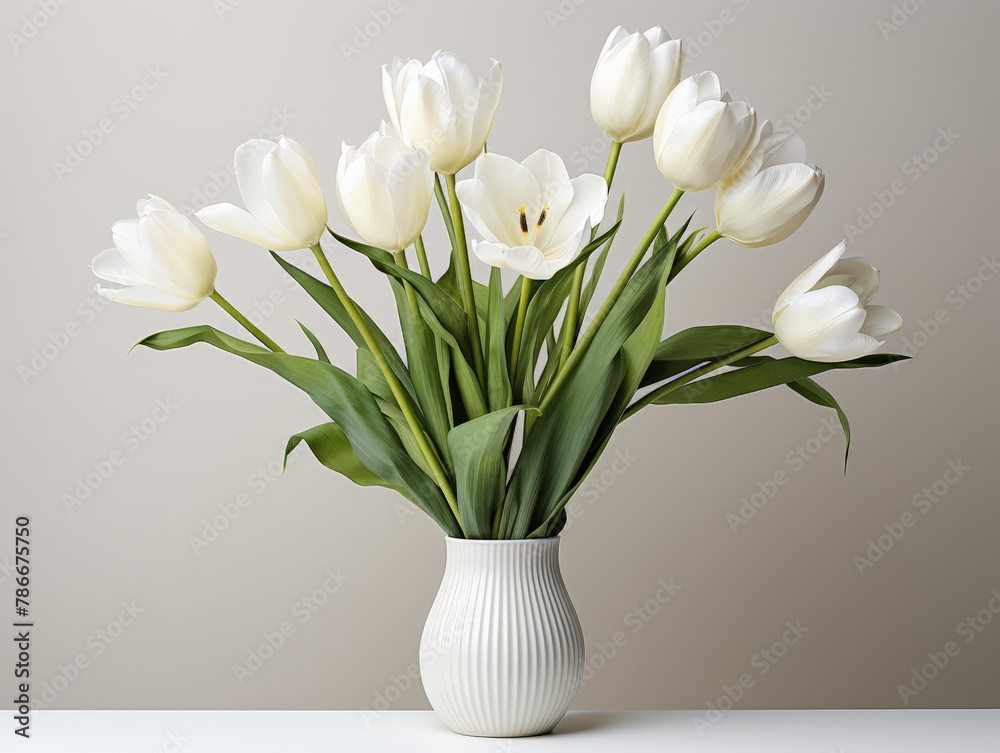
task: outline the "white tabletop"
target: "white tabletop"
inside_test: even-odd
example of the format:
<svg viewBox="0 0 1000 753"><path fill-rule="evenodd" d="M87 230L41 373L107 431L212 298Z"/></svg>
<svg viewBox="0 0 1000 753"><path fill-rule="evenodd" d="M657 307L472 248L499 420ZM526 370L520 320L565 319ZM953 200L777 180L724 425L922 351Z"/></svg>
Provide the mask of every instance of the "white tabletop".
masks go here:
<svg viewBox="0 0 1000 753"><path fill-rule="evenodd" d="M361 753L386 751L410 753L571 751L575 753L640 751L680 753L691 751L794 753L960 753L1000 751L1000 710L834 710L826 711L732 711L707 719L704 711L570 712L552 734L534 738L496 739L462 737L449 732L432 712L414 711L373 712L339 711L306 712L90 711L40 711L32 714L31 739L23 748L38 753L311 753ZM20 750L7 729L2 750Z"/></svg>

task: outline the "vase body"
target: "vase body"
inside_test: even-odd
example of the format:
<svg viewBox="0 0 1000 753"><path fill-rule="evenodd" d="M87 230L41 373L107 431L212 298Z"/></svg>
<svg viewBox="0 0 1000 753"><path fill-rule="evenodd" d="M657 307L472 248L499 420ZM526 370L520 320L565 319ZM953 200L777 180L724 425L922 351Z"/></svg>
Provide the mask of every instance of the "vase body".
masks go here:
<svg viewBox="0 0 1000 753"><path fill-rule="evenodd" d="M542 734L551 731L567 711L581 683L584 661L583 636L578 617L563 582L558 561L559 537L516 541L447 539L447 561L443 579L424 628L420 649L421 679L431 705L451 730L461 734L490 737L516 737Z"/></svg>

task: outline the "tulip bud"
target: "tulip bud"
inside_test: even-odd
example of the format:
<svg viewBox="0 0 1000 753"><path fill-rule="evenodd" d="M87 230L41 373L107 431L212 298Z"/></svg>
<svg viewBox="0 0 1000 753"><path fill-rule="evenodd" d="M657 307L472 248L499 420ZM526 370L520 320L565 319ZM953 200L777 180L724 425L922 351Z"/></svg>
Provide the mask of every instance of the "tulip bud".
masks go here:
<svg viewBox="0 0 1000 753"><path fill-rule="evenodd" d="M868 304L879 290L880 272L861 257L842 259L847 243L842 242L804 272L789 285L776 302L773 318L775 333L781 345L793 355L806 360L825 362L837 362L855 359L873 351L885 342L875 339L900 329L904 320L889 307Z"/></svg>
<svg viewBox="0 0 1000 753"><path fill-rule="evenodd" d="M818 202L824 188L825 177L820 169L805 160L805 145L800 137L784 132L774 133L770 121L764 121L758 142L741 168L718 186L715 197L716 221L720 234L747 247L760 247L774 244L788 237L802 225Z"/></svg>
<svg viewBox="0 0 1000 753"><path fill-rule="evenodd" d="M620 25L610 34L598 59L591 82L591 110L595 121L614 141L625 142L638 141L649 137L652 133L657 115L666 97L680 80L684 58L681 40L671 40L668 34L657 25L643 33L628 34Z"/></svg>
<svg viewBox="0 0 1000 753"><path fill-rule="evenodd" d="M383 67L383 93L392 126L406 144L427 151L432 171L452 175L469 164L482 152L497 108L502 85L502 69L496 60L482 81L467 62L455 54L438 51L425 65L417 61L394 58L391 64Z"/></svg>
<svg viewBox="0 0 1000 753"><path fill-rule="evenodd" d="M308 248L318 243L325 230L327 221L327 207L315 165L306 150L296 142L283 136L274 142L254 138L237 148L234 162L239 188L248 211L229 203L220 203L203 208L195 214L205 224L221 232L243 239L267 249L279 252Z"/></svg>
<svg viewBox="0 0 1000 753"><path fill-rule="evenodd" d="M756 128L756 112L745 102L732 102L728 94L722 92L719 80L715 73L706 71L682 80L669 94L657 116L653 136L654 153L659 169L676 188L686 191L703 190L713 187L736 171L743 163L751 149Z"/></svg>
<svg viewBox="0 0 1000 753"><path fill-rule="evenodd" d="M409 147L383 125L357 148L342 144L342 155L338 164L336 191L341 214L351 229L369 244L391 252L400 251L414 243L424 229L433 195L433 177L426 152Z"/></svg>
<svg viewBox="0 0 1000 753"><path fill-rule="evenodd" d="M473 241L473 251L480 260L489 265L512 270L534 280L546 280L574 260L590 238L590 230L603 219L608 193L608 186L601 175L585 174L571 180L561 158L548 150L540 149L521 162L494 153L481 155L475 163L475 178L457 183L457 194L469 221L483 237L482 241Z"/></svg>
<svg viewBox="0 0 1000 753"><path fill-rule="evenodd" d="M130 305L173 311L189 310L213 293L217 270L216 262L205 238L195 225L171 204L153 195L137 203L138 219L120 221L111 226L115 247L99 254L90 265L98 278L124 286L120 288L96 287L97 292L107 299Z"/></svg>

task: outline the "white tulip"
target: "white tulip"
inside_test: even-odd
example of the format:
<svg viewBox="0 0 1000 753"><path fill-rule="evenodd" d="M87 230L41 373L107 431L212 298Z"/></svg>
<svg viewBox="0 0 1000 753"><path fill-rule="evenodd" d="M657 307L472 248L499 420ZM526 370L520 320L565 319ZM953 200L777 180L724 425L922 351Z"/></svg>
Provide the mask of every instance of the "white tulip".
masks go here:
<svg viewBox="0 0 1000 753"><path fill-rule="evenodd" d="M731 175L743 164L753 145L757 122L755 110L745 102L732 102L727 91L723 92L717 75L709 70L684 79L669 94L658 114L653 133L654 154L660 171L679 189L686 191L703 190L713 187Z"/></svg>
<svg viewBox="0 0 1000 753"><path fill-rule="evenodd" d="M793 355L806 360L825 362L847 361L868 354L884 343L875 338L897 331L902 325L903 319L889 307L868 304L879 290L880 278L879 271L861 257L842 259L847 243L842 242L804 272L789 285L776 302L773 318L775 333L781 345Z"/></svg>
<svg viewBox="0 0 1000 753"><path fill-rule="evenodd" d="M434 193L433 178L426 152L409 147L383 125L357 148L342 143L342 155L338 164L336 191L341 214L351 229L369 244L388 251L401 251L414 243L423 230Z"/></svg>
<svg viewBox="0 0 1000 753"><path fill-rule="evenodd" d="M302 146L283 135L275 142L254 138L237 148L234 163L239 188L248 211L229 203L220 203L203 208L195 214L205 224L219 231L248 241L264 248L279 252L308 248L318 243L324 232L328 218L325 198L313 160Z"/></svg>
<svg viewBox="0 0 1000 753"><path fill-rule="evenodd" d="M390 65L382 67L384 97L392 125L406 144L425 150L429 156L431 169L438 173L453 174L469 164L482 152L497 108L502 86L502 72L500 64L496 61L481 81L465 60L455 54L437 51L425 65L416 60L394 58Z"/></svg>
<svg viewBox="0 0 1000 753"><path fill-rule="evenodd" d="M770 121L765 121L756 145L741 168L718 186L715 196L716 222L721 235L748 247L761 247L776 243L787 238L802 225L818 202L823 192L825 177L820 169L805 160L805 145L800 137L786 132L774 133Z"/></svg>
<svg viewBox="0 0 1000 753"><path fill-rule="evenodd" d="M111 226L115 247L100 253L92 262L92 269L97 277L125 287L117 288L96 287L97 292L107 299L130 305L173 311L189 310L213 293L217 270L216 262L205 238L195 225L171 204L153 195L137 203L138 219L120 221Z"/></svg>
<svg viewBox="0 0 1000 753"><path fill-rule="evenodd" d="M585 174L571 180L561 157L542 148L519 163L507 157L491 153L480 156L475 162L475 178L457 183L458 196L470 222L483 237L483 241L473 241L473 251L480 260L489 265L509 269L535 280L547 279L574 260L590 238L591 229L603 219L608 193L607 185L601 175Z"/></svg>
<svg viewBox="0 0 1000 753"><path fill-rule="evenodd" d="M590 93L592 114L597 124L616 142L631 142L647 138L652 134L657 115L667 96L680 80L684 59L681 40L671 40L668 34L658 25L644 32L630 34L619 25L609 36L600 55L593 74Z"/></svg>

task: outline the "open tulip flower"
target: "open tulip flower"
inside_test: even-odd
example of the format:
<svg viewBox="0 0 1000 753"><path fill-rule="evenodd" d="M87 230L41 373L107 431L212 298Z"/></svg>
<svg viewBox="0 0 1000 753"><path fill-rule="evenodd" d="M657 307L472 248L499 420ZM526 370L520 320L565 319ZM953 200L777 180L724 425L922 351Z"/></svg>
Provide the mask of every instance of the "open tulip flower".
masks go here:
<svg viewBox="0 0 1000 753"><path fill-rule="evenodd" d="M591 109L595 122L616 142L631 142L648 138L652 133L659 110L669 93L679 83L684 61L681 40L672 40L661 27L655 26L642 33L629 33L620 25L611 32L599 57L591 82Z"/></svg>
<svg viewBox="0 0 1000 753"><path fill-rule="evenodd" d="M868 354L884 343L875 338L897 331L902 325L903 319L889 307L868 304L879 290L880 272L862 257L843 259L847 243L842 242L806 270L789 285L777 300L773 315L775 334L781 345L793 355L806 360L824 362L846 361Z"/></svg>
<svg viewBox="0 0 1000 753"><path fill-rule="evenodd" d="M325 230L328 217L326 203L313 160L302 146L282 135L276 142L258 139L250 140L237 148L234 161L237 180L247 211L227 202L208 206L195 213L200 220L213 229L240 238L267 249L280 252L308 248L318 243Z"/></svg>
<svg viewBox="0 0 1000 753"><path fill-rule="evenodd" d="M349 226L369 244L391 252L401 251L415 242L425 227L433 194L433 177L426 152L407 146L383 125L357 148L342 144L342 154L338 165L336 191L341 214Z"/></svg>
<svg viewBox="0 0 1000 753"><path fill-rule="evenodd" d="M502 86L502 68L496 60L482 80L465 60L452 53L437 51L426 64L410 59L394 58L391 64L382 67L384 97L392 125L408 145L423 149L429 156L431 169L438 173L453 174L472 162L483 150L498 104Z"/></svg>
<svg viewBox="0 0 1000 753"><path fill-rule="evenodd" d="M721 235L748 247L761 247L776 243L787 238L802 225L818 202L823 192L825 179L821 170L805 160L805 145L800 137L786 132L774 133L770 120L764 122L758 142L741 168L718 186L715 197L715 207L718 230Z"/></svg>
<svg viewBox="0 0 1000 753"><path fill-rule="evenodd" d="M137 203L138 219L122 220L111 226L115 247L100 253L92 262L92 269L97 277L124 287L118 288L96 286L97 293L110 300L131 305L171 311L188 311L213 293L217 270L216 262L205 237L191 221L168 202L155 195Z"/></svg>
<svg viewBox="0 0 1000 753"><path fill-rule="evenodd" d="M561 157L541 148L519 163L509 157L485 153L475 162L475 178L458 182L458 194L468 219L485 240L473 242L474 254L486 264L512 270L533 280L545 280L573 261L590 238L590 232L603 218L608 192L607 184L599 175L585 174L571 180Z"/></svg>
<svg viewBox="0 0 1000 753"><path fill-rule="evenodd" d="M757 123L755 110L745 102L732 102L727 91L723 93L718 76L714 72L705 71L684 79L670 92L658 114L653 133L654 155L661 173L678 189L685 191L704 190L717 185L740 167L752 148Z"/></svg>

